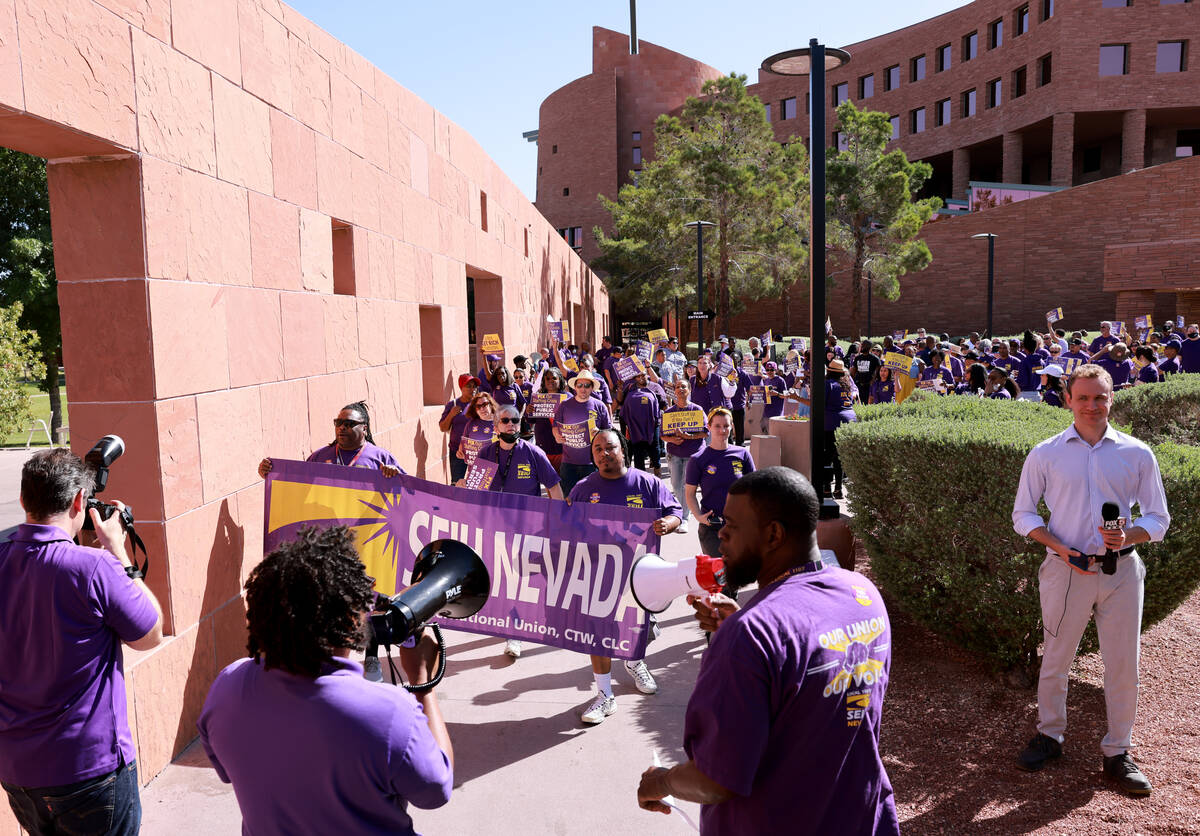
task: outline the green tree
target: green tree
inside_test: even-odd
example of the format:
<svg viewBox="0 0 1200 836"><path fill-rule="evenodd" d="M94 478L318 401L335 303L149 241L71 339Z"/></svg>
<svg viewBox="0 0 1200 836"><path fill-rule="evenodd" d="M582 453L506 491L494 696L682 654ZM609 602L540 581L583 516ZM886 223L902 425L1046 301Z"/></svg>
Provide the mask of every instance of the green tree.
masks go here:
<svg viewBox="0 0 1200 836"><path fill-rule="evenodd" d="M42 373L37 333L20 328L19 321L22 314L22 306L18 303L8 307L0 307L0 438L25 428L32 419L29 398L21 383L28 377L40 377Z"/></svg>
<svg viewBox="0 0 1200 836"><path fill-rule="evenodd" d="M614 218L612 238L598 228L594 231L602 254L594 266L608 274L608 285L618 305L659 307L694 293L695 232L682 224L699 219L715 224L705 232L705 260L713 268L706 292L715 298L720 328L728 331L731 317L745 301L776 294L797 277L806 256L802 236L807 217L805 152L801 142L783 146L775 140L762 103L746 91L745 76L733 75L705 83L700 97L687 100L678 117L663 115L655 122L655 159L647 163L634 182L622 187L615 201L599 197Z"/></svg>
<svg viewBox="0 0 1200 836"><path fill-rule="evenodd" d="M45 160L0 147L0 305L22 305L21 326L38 334L41 355L41 383L50 400L52 437L61 442L62 409L59 386L62 341L55 275Z"/></svg>
<svg viewBox="0 0 1200 836"><path fill-rule="evenodd" d="M838 127L846 140L846 150L831 149L827 158L827 240L830 247L847 257L851 279L850 336L860 335L861 296L866 263L870 263L870 285L876 295L895 301L900 295L900 275L925 269L933 260L927 244L918 237L921 229L942 205L940 198L913 199L933 171L929 163L910 162L901 150L885 151L892 134L889 114L858 109L848 100L837 108Z"/></svg>

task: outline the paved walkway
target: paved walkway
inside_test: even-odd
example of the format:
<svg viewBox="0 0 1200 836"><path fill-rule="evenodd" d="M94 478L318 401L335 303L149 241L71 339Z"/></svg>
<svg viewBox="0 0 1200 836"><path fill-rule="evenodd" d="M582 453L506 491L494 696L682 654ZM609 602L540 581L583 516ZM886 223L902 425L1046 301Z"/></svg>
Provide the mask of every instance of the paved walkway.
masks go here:
<svg viewBox="0 0 1200 836"><path fill-rule="evenodd" d="M0 541L6 541L8 529L24 522L25 514L19 503L20 481L20 473L25 462L34 451L21 449L0 449Z"/></svg>

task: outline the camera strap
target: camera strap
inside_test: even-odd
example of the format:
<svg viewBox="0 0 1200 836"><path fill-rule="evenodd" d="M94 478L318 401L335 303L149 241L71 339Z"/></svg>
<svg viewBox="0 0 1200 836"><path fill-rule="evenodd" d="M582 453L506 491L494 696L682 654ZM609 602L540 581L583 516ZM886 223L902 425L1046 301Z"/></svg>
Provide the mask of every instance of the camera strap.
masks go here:
<svg viewBox="0 0 1200 836"><path fill-rule="evenodd" d="M148 572L148 554L144 542L135 529L133 517L126 509L121 512L123 527L130 540L132 546L131 563L134 564L126 569L126 574L132 579L145 578ZM143 561L141 567L137 565L136 555L139 548L143 555Z"/></svg>

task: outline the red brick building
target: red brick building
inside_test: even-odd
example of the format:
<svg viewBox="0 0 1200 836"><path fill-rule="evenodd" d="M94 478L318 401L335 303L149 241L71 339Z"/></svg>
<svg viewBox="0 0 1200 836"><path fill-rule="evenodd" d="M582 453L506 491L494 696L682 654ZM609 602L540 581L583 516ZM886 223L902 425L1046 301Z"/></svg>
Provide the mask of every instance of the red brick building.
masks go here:
<svg viewBox="0 0 1200 836"><path fill-rule="evenodd" d="M985 321L986 243L969 237L978 232L996 233L996 329L1007 333L1041 321L1046 310L1063 305L1069 327L1154 312L1156 321L1177 314L1200 318L1200 278L1190 268L1200 257L1200 223L1192 188L1200 170L1190 156L1200 153L1200 72L1191 67L1190 46L1200 38L1200 10L1192 3L1104 0L1055 4L1054 0L978 0L965 7L847 47L852 60L828 74L827 147L839 144L834 108L843 99L892 114L896 147L934 167L924 194L941 196L952 208L967 200L971 183L1063 187L1062 191L963 215L943 215L923 233L935 259L927 271L904 278L899 302L874 301L873 332L920 326L956 332L981 329ZM629 170L651 154L653 117L677 107L717 71L642 41L640 54L630 55L626 36L596 28L594 72L549 96L541 110L537 206L559 230L583 229L577 244L586 260L596 255L590 227L608 221L594 194L614 195ZM749 89L763 101L779 140L808 136L807 77L783 77L761 72ZM781 326L779 299L752 302L734 327L739 335ZM849 308L848 288L831 263L833 320ZM793 332L806 327L806 281L793 286ZM613 94L585 100L585 91L600 86Z"/></svg>

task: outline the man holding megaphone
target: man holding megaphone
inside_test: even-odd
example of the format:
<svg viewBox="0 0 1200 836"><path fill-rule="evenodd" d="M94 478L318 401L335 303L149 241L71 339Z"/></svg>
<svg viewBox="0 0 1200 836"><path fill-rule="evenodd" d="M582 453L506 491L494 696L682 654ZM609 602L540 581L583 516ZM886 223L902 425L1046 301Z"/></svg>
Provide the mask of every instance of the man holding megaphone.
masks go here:
<svg viewBox="0 0 1200 836"><path fill-rule="evenodd" d="M810 481L792 469L776 466L745 475L730 485L719 539L728 582L735 587L757 582L759 590L743 609L723 595L691 600L702 626L714 632L685 715L684 748L690 760L671 768L652 767L643 774L636 797L644 809L667 813L674 798L702 803L701 833L774 833L786 824L788 834L862 833L891 836L899 831L892 789L879 753L880 718L890 667L890 623L878 591L865 576L822 563L816 536L819 501Z"/></svg>

